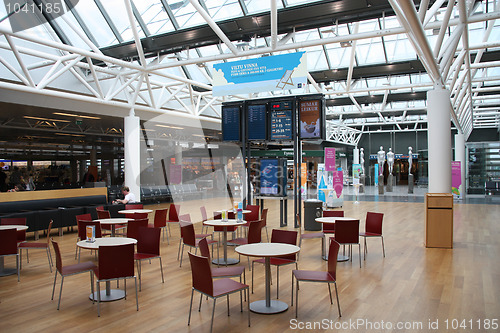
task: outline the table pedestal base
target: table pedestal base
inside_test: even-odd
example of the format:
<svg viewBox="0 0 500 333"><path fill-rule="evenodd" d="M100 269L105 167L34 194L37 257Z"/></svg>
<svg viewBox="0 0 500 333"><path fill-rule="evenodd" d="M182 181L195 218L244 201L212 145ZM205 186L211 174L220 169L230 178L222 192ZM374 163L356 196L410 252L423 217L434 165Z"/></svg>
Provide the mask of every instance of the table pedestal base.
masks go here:
<svg viewBox="0 0 500 333"><path fill-rule="evenodd" d="M280 301L274 300L270 300L270 305L268 308L266 305L266 300L260 300L258 301L252 302L249 306L251 311L255 313L264 314L275 314L283 312L287 310L289 305L285 303Z"/></svg>
<svg viewBox="0 0 500 333"><path fill-rule="evenodd" d="M226 260L223 258L219 258L217 259L213 259L212 262L213 264L222 265L234 265L239 263L240 262L239 259L231 258L227 258Z"/></svg>
<svg viewBox="0 0 500 333"><path fill-rule="evenodd" d="M111 289L108 295L106 290L104 290L100 291L101 297L101 302L108 302L117 300L125 298L125 292L124 290L116 289ZM92 293L94 294L90 294L89 298L94 301L98 301L98 296L97 292Z"/></svg>
<svg viewBox="0 0 500 333"><path fill-rule="evenodd" d="M342 262L347 261L349 260L349 256L341 255L339 254L337 258L337 262ZM322 257L324 259L322 260L328 261L328 256L326 255Z"/></svg>

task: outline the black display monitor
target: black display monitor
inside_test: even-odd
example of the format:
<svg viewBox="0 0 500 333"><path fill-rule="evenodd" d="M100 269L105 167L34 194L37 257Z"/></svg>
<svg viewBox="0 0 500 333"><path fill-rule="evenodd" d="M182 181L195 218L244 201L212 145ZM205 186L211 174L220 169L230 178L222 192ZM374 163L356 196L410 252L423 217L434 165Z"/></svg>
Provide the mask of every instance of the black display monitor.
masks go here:
<svg viewBox="0 0 500 333"><path fill-rule="evenodd" d="M323 104L321 99L313 99L311 100L303 100L299 101L298 109L299 113L299 122L300 126L299 133L301 139L325 139L325 124L323 108Z"/></svg>
<svg viewBox="0 0 500 333"><path fill-rule="evenodd" d="M235 105L236 106L231 106L222 106L222 125L223 141L241 141L240 123L241 117L241 106Z"/></svg>
<svg viewBox="0 0 500 333"><path fill-rule="evenodd" d="M280 196L278 197L286 196L287 174L286 159L282 158L266 158L260 160L259 175L259 187L258 191L261 196Z"/></svg>
<svg viewBox="0 0 500 333"><path fill-rule="evenodd" d="M247 104L248 126L248 140L267 140L267 104Z"/></svg>
<svg viewBox="0 0 500 333"><path fill-rule="evenodd" d="M293 101L278 101L269 103L270 115L270 140L293 140Z"/></svg>

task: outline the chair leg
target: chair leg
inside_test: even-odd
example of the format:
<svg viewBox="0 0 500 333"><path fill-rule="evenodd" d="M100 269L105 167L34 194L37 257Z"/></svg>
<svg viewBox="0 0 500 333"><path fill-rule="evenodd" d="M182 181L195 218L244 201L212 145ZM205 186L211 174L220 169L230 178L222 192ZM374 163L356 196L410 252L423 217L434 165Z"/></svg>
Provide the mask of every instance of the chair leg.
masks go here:
<svg viewBox="0 0 500 333"><path fill-rule="evenodd" d="M98 280L97 282L97 294L98 302L97 306L98 310L98 317L100 317L100 304L101 300L100 291L100 284Z"/></svg>
<svg viewBox="0 0 500 333"><path fill-rule="evenodd" d="M142 286L141 269L142 267L141 262L140 260L136 260L136 264L139 278L139 290L142 291Z"/></svg>
<svg viewBox="0 0 500 333"><path fill-rule="evenodd" d="M279 266L277 266L277 299L279 299Z"/></svg>
<svg viewBox="0 0 500 333"><path fill-rule="evenodd" d="M182 266L182 262L184 249L184 244L182 244L182 248L180 256L180 267Z"/></svg>
<svg viewBox="0 0 500 333"><path fill-rule="evenodd" d="M227 304L228 317L230 316L230 312L229 301L229 293L227 296L226 294Z"/></svg>
<svg viewBox="0 0 500 333"><path fill-rule="evenodd" d="M194 288L192 288L191 298L189 311L188 322L188 326L190 325L191 313L192 309L192 305L194 290ZM201 301L200 304L201 306Z"/></svg>
<svg viewBox="0 0 500 333"><path fill-rule="evenodd" d="M358 254L360 267L361 269L361 259L360 248L361 246L358 242L357 246L358 244Z"/></svg>
<svg viewBox="0 0 500 333"><path fill-rule="evenodd" d="M336 295L338 307L339 315L340 318L341 316L341 312L338 293L336 282L334 282L335 286Z"/></svg>
<svg viewBox="0 0 500 333"><path fill-rule="evenodd" d="M163 258L159 257L160 266L162 281L163 284L164 282L164 278L162 266L162 259Z"/></svg>
<svg viewBox="0 0 500 333"><path fill-rule="evenodd" d="M48 246L47 249L47 253L49 265L50 272L52 273L52 267L51 269L52 265L51 260L50 248Z"/></svg>
<svg viewBox="0 0 500 333"><path fill-rule="evenodd" d="M64 279L64 278L63 274L61 280L60 292L59 297L57 310L59 310L60 306L60 303L62 295L62 291Z"/></svg>
<svg viewBox="0 0 500 333"><path fill-rule="evenodd" d="M18 278L18 283L20 280L20 257L18 253L16 256L16 266Z"/></svg>
<svg viewBox="0 0 500 333"><path fill-rule="evenodd" d="M332 304L333 304L331 290L330 283L327 283L329 291L329 295L331 303Z"/></svg>
<svg viewBox="0 0 500 333"><path fill-rule="evenodd" d="M204 295L200 293L200 297L199 308L198 312L199 311L200 313L201 309L203 296ZM207 295L207 299L208 301L208 297Z"/></svg>
<svg viewBox="0 0 500 333"><path fill-rule="evenodd" d="M250 301L250 295L249 288L247 288L247 295L248 293L247 297L248 301L247 304L248 320L248 325L250 328L250 311L249 307Z"/></svg>
<svg viewBox="0 0 500 333"><path fill-rule="evenodd" d="M216 302L216 298L214 298L214 302L212 311L212 315L211 326L210 333L212 333L213 327L213 322L215 310Z"/></svg>
<svg viewBox="0 0 500 333"><path fill-rule="evenodd" d="M385 259L385 249L383 236L381 236L382 245L383 251L383 255Z"/></svg>
<svg viewBox="0 0 500 333"><path fill-rule="evenodd" d="M136 302L136 306L138 312L139 310L138 301L138 297L137 282L137 277L134 276L135 282L135 286Z"/></svg>
<svg viewBox="0 0 500 333"><path fill-rule="evenodd" d="M56 281L57 276L57 272L56 270L55 274L53 286L52 295L51 300L53 300L54 296Z"/></svg>
<svg viewBox="0 0 500 333"><path fill-rule="evenodd" d="M366 260L367 246L366 237L364 237L364 260Z"/></svg>
<svg viewBox="0 0 500 333"><path fill-rule="evenodd" d="M294 282L294 275L292 271L291 282L291 306L293 306L293 298Z"/></svg>
<svg viewBox="0 0 500 333"><path fill-rule="evenodd" d="M94 278L94 273L91 269L90 273L91 283L91 289L92 301L93 305L95 301L94 294L94 281L93 276Z"/></svg>
<svg viewBox="0 0 500 333"><path fill-rule="evenodd" d="M178 255L177 260L179 260L180 253L182 241L182 238L180 238L179 243L178 251Z"/></svg>
<svg viewBox="0 0 500 333"><path fill-rule="evenodd" d="M295 316L297 319L298 315L298 302L299 286L299 280L297 280L296 283L296 300L295 304L296 312Z"/></svg>
<svg viewBox="0 0 500 333"><path fill-rule="evenodd" d="M252 274L252 289L251 291L253 295L254 291L254 263L252 260L252 270L251 268Z"/></svg>

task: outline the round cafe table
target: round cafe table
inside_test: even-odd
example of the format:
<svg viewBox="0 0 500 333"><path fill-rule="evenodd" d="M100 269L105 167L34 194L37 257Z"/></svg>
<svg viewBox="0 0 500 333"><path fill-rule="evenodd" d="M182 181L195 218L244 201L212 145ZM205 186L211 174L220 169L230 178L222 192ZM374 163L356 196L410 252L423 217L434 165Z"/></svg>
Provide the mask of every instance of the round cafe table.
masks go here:
<svg viewBox="0 0 500 333"><path fill-rule="evenodd" d="M136 244L137 240L132 238L120 237L107 237L105 238L96 238L94 242L89 242L84 240L77 242L77 246L83 248L93 250L98 250L99 246L104 245L115 245ZM118 289L111 289L111 282L106 280L106 288L100 292L101 296L101 301L106 302L113 301L121 299L125 297L125 291ZM98 301L97 291L89 295L90 300Z"/></svg>
<svg viewBox="0 0 500 333"><path fill-rule="evenodd" d="M4 256L0 256L0 276L6 276L10 275L17 274L17 269L15 268L5 268L4 265ZM29 226L23 225L0 225L0 230L11 229L15 229L18 231L27 230Z"/></svg>
<svg viewBox="0 0 500 333"><path fill-rule="evenodd" d="M101 225L111 225L111 237L115 237L116 225L119 224L127 224L130 219L126 218L110 218L106 219L100 219L94 220L100 222Z"/></svg>
<svg viewBox="0 0 500 333"><path fill-rule="evenodd" d="M315 221L319 223L331 224L335 224L335 221L340 220L356 220L355 218L349 217L319 217L321 218L316 218ZM349 260L349 256L347 256L339 254L337 260L339 262L347 261ZM322 256L324 260L328 260L328 251L324 250L326 251L322 252L326 254ZM328 246L329 242L325 242L326 249L328 249Z"/></svg>
<svg viewBox="0 0 500 333"><path fill-rule="evenodd" d="M288 309L288 304L284 302L276 300L271 300L271 293L270 289L271 279L271 275L270 258L286 255L294 254L300 251L300 247L294 245L279 243L253 243L239 246L235 248L236 252L242 255L265 258L265 300L254 301L249 306L251 311L260 314L274 314L283 312Z"/></svg>
<svg viewBox="0 0 500 333"><path fill-rule="evenodd" d="M127 214L144 213L150 213L154 211L150 209L125 209L127 210L122 210L118 211L118 213L123 214Z"/></svg>
<svg viewBox="0 0 500 333"><path fill-rule="evenodd" d="M211 261L215 264L222 265L231 265L239 263L239 260L234 258L227 258L227 228L233 226L246 225L246 220L239 221L235 219L229 219L226 221L219 219L215 220L208 220L204 222L205 225L223 227L223 248L224 254L223 258L215 258Z"/></svg>

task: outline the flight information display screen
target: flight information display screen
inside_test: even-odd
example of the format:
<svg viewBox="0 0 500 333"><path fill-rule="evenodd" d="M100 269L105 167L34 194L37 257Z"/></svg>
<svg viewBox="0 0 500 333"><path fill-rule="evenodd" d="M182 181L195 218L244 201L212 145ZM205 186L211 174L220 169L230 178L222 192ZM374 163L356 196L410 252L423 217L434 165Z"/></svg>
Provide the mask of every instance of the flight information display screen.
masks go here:
<svg viewBox="0 0 500 333"><path fill-rule="evenodd" d="M222 106L222 123L223 141L240 141L241 137L240 136L240 107L236 106Z"/></svg>
<svg viewBox="0 0 500 333"><path fill-rule="evenodd" d="M257 105L247 105L248 117L248 140L267 140L267 106L264 104Z"/></svg>
<svg viewBox="0 0 500 333"><path fill-rule="evenodd" d="M288 101L282 102L270 103L270 140L292 140L293 118L292 103Z"/></svg>

